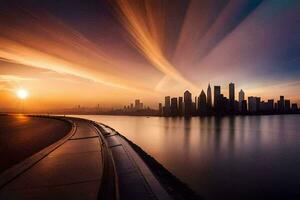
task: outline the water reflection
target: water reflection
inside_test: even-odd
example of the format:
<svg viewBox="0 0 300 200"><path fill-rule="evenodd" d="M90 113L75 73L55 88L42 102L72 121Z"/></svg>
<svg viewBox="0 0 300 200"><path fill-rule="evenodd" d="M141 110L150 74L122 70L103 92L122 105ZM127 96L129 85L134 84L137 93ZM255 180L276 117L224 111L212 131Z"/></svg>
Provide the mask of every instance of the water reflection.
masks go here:
<svg viewBox="0 0 300 200"><path fill-rule="evenodd" d="M230 117L229 118L229 140L228 144L229 150L231 154L234 154L234 150L235 138L235 129L236 131L235 124L235 120L236 118L232 116Z"/></svg>
<svg viewBox="0 0 300 200"><path fill-rule="evenodd" d="M221 118L215 117L192 118L188 119L180 118L165 118L153 117L149 118L135 117L101 116L83 116L83 117L101 122L113 127L137 144L154 157L173 173L208 199L300 199L298 188L300 184L300 133L300 115L285 115L275 116L247 116L225 117Z"/></svg>
<svg viewBox="0 0 300 200"><path fill-rule="evenodd" d="M184 146L183 144L185 152L188 153L190 144L189 139L190 139L191 125L191 118L181 118L179 119L183 120L184 128L183 127L184 133L183 131L184 135Z"/></svg>
<svg viewBox="0 0 300 200"><path fill-rule="evenodd" d="M221 133L222 129L221 130L222 118L218 117L214 117L214 121L215 137L215 152L218 153L219 153L220 149L221 141L221 135L222 137ZM212 128L211 126L210 128Z"/></svg>

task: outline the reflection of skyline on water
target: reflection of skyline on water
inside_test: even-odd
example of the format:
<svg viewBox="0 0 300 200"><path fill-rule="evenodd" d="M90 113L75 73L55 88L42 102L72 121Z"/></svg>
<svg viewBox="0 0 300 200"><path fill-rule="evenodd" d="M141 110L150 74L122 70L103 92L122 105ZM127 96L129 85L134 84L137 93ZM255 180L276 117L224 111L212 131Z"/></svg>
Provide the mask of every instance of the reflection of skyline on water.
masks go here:
<svg viewBox="0 0 300 200"><path fill-rule="evenodd" d="M219 199L220 197L237 198L248 196L252 199L279 197L283 194L288 194L294 198L297 193L297 189L300 184L300 178L296 176L300 167L300 143L298 131L300 130L299 115L277 115L272 116L243 116L219 118L215 117L193 118L188 119L182 118L176 118L109 116L85 116L90 119L99 121L113 127L121 133L140 146L148 153L154 157L174 174L208 199Z"/></svg>

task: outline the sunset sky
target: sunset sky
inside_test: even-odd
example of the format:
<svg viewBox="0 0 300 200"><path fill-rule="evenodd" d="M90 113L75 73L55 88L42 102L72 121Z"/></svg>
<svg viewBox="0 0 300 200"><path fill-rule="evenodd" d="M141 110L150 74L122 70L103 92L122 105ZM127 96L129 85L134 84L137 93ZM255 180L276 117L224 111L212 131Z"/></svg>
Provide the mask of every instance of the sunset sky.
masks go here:
<svg viewBox="0 0 300 200"><path fill-rule="evenodd" d="M21 88L28 90L29 95L25 102L27 107L33 110L44 110L48 108L63 108L72 107L78 104L91 107L99 104L104 107L119 106L133 102L137 97L148 105L155 107L166 95L179 96L188 88L194 95L199 95L202 88L206 90L208 84L222 86L222 93L228 95L228 84L233 81L236 85L236 94L242 88L248 96L252 95L260 96L264 99L273 98L278 99L279 95L283 95L295 102L300 103L300 27L300 0L139 0L57 0L2 0L0 6L0 109L15 109L20 103L15 93Z"/></svg>

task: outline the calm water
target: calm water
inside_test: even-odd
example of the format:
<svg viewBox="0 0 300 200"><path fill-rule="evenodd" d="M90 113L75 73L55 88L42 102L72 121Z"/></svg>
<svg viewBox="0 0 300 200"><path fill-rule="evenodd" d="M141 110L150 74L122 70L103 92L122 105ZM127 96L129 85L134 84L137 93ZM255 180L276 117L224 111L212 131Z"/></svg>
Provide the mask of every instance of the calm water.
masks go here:
<svg viewBox="0 0 300 200"><path fill-rule="evenodd" d="M141 147L155 158L175 175L207 199L300 199L300 115L283 115L279 116L244 116L217 118L213 117L185 119L181 118L140 117L118 116L80 116L82 117L104 123L114 128Z"/></svg>

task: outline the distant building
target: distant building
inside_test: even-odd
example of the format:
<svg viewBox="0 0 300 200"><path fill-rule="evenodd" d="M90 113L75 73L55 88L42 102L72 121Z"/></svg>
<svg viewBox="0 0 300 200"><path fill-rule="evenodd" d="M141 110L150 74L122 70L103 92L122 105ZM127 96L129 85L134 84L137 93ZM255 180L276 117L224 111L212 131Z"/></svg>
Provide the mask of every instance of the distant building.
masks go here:
<svg viewBox="0 0 300 200"><path fill-rule="evenodd" d="M285 100L284 103L285 101L284 105L284 109L285 113L289 113L291 108L291 105L290 100Z"/></svg>
<svg viewBox="0 0 300 200"><path fill-rule="evenodd" d="M183 114L183 97L179 97L178 108L178 112L179 116L182 116Z"/></svg>
<svg viewBox="0 0 300 200"><path fill-rule="evenodd" d="M238 113L239 109L239 103L236 99L234 102L234 113Z"/></svg>
<svg viewBox="0 0 300 200"><path fill-rule="evenodd" d="M298 107L296 103L293 103L291 107L291 112L296 113L298 113L299 112Z"/></svg>
<svg viewBox="0 0 300 200"><path fill-rule="evenodd" d="M263 113L268 112L268 103L264 101L263 101L261 102L260 103L260 108Z"/></svg>
<svg viewBox="0 0 300 200"><path fill-rule="evenodd" d="M257 113L258 112L258 108L259 108L257 104L259 103L257 102L261 99L257 100L259 99L256 97L251 96L249 97L248 98L248 108L249 112L253 114L253 113Z"/></svg>
<svg viewBox="0 0 300 200"><path fill-rule="evenodd" d="M260 112L260 106L261 98L260 97L256 97L256 112Z"/></svg>
<svg viewBox="0 0 300 200"><path fill-rule="evenodd" d="M184 114L186 117L190 117L192 113L192 96L191 94L188 90L184 92Z"/></svg>
<svg viewBox="0 0 300 200"><path fill-rule="evenodd" d="M207 112L207 107L206 96L203 90L202 90L199 97L198 98L198 113L201 115L205 115Z"/></svg>
<svg viewBox="0 0 300 200"><path fill-rule="evenodd" d="M219 86L214 86L214 109L216 113L220 113L221 109L221 103L222 99L221 94L221 87Z"/></svg>
<svg viewBox="0 0 300 200"><path fill-rule="evenodd" d="M162 103L159 103L159 108L158 112L159 116L163 115L163 110Z"/></svg>
<svg viewBox="0 0 300 200"><path fill-rule="evenodd" d="M164 115L166 116L170 116L171 112L170 105L171 107L170 103L171 104L170 100L170 96L166 96L165 99L165 104Z"/></svg>
<svg viewBox="0 0 300 200"><path fill-rule="evenodd" d="M245 100L243 100L241 104L242 104L241 109L241 113L243 114L247 113L247 101Z"/></svg>
<svg viewBox="0 0 300 200"><path fill-rule="evenodd" d="M135 101L135 110L139 110L140 108L140 101L141 100L137 99Z"/></svg>
<svg viewBox="0 0 300 200"><path fill-rule="evenodd" d="M229 86L229 111L230 113L234 113L234 109L235 95L235 87L234 83L230 83Z"/></svg>
<svg viewBox="0 0 300 200"><path fill-rule="evenodd" d="M272 99L270 99L266 102L262 101L261 103L260 101L260 111L264 113L272 113L273 111L274 100Z"/></svg>
<svg viewBox="0 0 300 200"><path fill-rule="evenodd" d="M277 113L278 111L278 103L274 103L274 109Z"/></svg>
<svg viewBox="0 0 300 200"><path fill-rule="evenodd" d="M225 115L223 114L228 114L230 110L230 105L228 97L227 99L222 93L220 96L221 101L220 106L220 112L218 113Z"/></svg>
<svg viewBox="0 0 300 200"><path fill-rule="evenodd" d="M178 111L177 98L171 98L171 116L177 116L178 115Z"/></svg>
<svg viewBox="0 0 300 200"><path fill-rule="evenodd" d="M196 109L196 103L194 102L192 102L192 107L191 116L198 114L195 112L197 112Z"/></svg>
<svg viewBox="0 0 300 200"><path fill-rule="evenodd" d="M212 110L212 94L210 85L209 83L207 90L207 113L209 113L210 114Z"/></svg>
<svg viewBox="0 0 300 200"><path fill-rule="evenodd" d="M245 94L243 90L241 89L239 93L239 112L242 112L242 103L245 99Z"/></svg>
<svg viewBox="0 0 300 200"><path fill-rule="evenodd" d="M273 112L274 112L274 99L269 99L268 102L268 111Z"/></svg>
<svg viewBox="0 0 300 200"><path fill-rule="evenodd" d="M277 104L278 104L278 111L279 113L283 113L284 111L284 96L280 96L280 99Z"/></svg>

